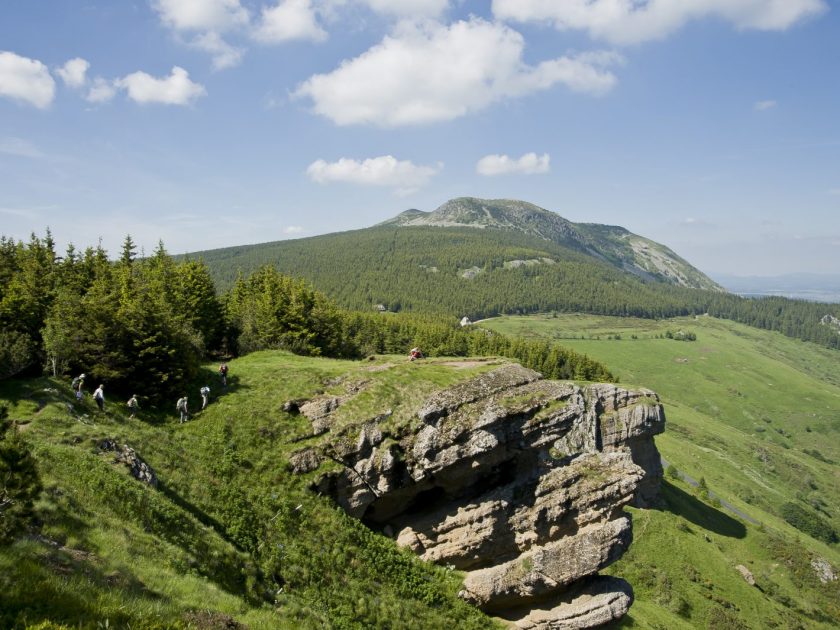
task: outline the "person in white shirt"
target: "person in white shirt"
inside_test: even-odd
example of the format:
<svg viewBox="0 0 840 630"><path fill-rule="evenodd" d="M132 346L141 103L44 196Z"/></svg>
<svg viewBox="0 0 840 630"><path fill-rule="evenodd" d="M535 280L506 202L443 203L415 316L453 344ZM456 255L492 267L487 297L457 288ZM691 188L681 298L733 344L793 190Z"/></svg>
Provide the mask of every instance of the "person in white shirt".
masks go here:
<svg viewBox="0 0 840 630"><path fill-rule="evenodd" d="M105 401L104 396L104 385L100 383L100 386L94 391L93 397L96 402L100 412L104 412L104 405Z"/></svg>

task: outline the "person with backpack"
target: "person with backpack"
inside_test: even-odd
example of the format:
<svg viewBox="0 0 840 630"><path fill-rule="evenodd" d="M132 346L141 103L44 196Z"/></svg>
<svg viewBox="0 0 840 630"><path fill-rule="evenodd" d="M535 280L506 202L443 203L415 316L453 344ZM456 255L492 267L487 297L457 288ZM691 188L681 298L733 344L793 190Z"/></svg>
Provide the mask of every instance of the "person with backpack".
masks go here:
<svg viewBox="0 0 840 630"><path fill-rule="evenodd" d="M83 397L83 388L85 377L87 376L83 373L73 379L71 383L71 388L74 390L77 401L81 402Z"/></svg>
<svg viewBox="0 0 840 630"><path fill-rule="evenodd" d="M222 363L219 368L219 373L221 378L222 386L226 388L227 386L227 381L228 367L226 363Z"/></svg>
<svg viewBox="0 0 840 630"><path fill-rule="evenodd" d="M93 397L98 407L100 412L104 412L104 405L105 401L104 394L104 385L100 383L100 386L94 391Z"/></svg>
<svg viewBox="0 0 840 630"><path fill-rule="evenodd" d="M176 404L176 409L180 414L180 423L185 423L188 419L188 397L184 396L179 398Z"/></svg>
<svg viewBox="0 0 840 630"><path fill-rule="evenodd" d="M200 392L202 400L202 405L201 409L204 410L208 404L209 401L210 387L205 385L206 386L201 387Z"/></svg>
<svg viewBox="0 0 840 630"><path fill-rule="evenodd" d="M136 394L134 394L126 403L128 408L130 412L129 418L131 419L135 418L139 406Z"/></svg>

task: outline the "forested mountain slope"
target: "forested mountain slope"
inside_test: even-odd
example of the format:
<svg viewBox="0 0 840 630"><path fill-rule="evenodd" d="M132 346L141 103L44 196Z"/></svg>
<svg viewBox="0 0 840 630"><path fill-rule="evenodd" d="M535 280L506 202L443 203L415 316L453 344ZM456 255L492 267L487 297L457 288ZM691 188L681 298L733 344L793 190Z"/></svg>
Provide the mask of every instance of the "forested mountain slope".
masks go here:
<svg viewBox="0 0 840 630"><path fill-rule="evenodd" d="M460 227L387 225L302 239L197 252L188 257L204 259L218 288L230 288L240 274L247 274L264 264L272 264L284 273L307 280L347 309L371 310L380 306L386 310L437 313L459 318L465 315L474 320L495 315L552 311L655 318L707 313L833 347L840 347L838 330L821 322L826 314L840 318L840 306L776 298L753 300L718 291L687 288L664 282L647 281L579 248L513 230ZM585 226L585 230L613 230L604 226Z"/></svg>

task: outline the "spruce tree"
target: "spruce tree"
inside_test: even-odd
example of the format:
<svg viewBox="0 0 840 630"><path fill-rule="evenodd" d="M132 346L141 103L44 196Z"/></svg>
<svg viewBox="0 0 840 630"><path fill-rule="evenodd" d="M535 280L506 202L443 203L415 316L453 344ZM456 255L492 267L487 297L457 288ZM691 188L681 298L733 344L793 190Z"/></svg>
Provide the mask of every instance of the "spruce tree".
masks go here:
<svg viewBox="0 0 840 630"><path fill-rule="evenodd" d="M6 420L6 407L0 407L0 545L10 543L17 534L25 528L33 516L33 503L42 489L33 456L15 426Z"/></svg>

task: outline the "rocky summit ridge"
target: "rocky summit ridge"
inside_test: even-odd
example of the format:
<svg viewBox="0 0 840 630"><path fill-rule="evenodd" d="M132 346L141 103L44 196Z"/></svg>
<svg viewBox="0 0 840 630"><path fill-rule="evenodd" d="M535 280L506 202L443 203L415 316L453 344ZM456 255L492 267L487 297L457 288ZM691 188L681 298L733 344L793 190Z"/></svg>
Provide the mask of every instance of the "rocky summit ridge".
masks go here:
<svg viewBox="0 0 840 630"><path fill-rule="evenodd" d="M574 223L555 213L525 201L508 199L485 199L462 197L449 200L433 211L425 212L415 209L408 210L379 225L404 226L470 227L475 228L517 231L578 250L645 279L663 281L687 287L723 291L722 287L664 245L633 233L622 227L589 223Z"/></svg>
<svg viewBox="0 0 840 630"><path fill-rule="evenodd" d="M632 540L631 520L622 510L625 505L645 506L656 500L663 469L652 437L664 430L665 417L658 396L650 390L630 390L608 384L581 385L543 379L539 373L510 363L432 394L414 411L412 422L398 428L389 423L390 411L348 427L329 420L355 393L292 403L311 420L319 444L297 450L289 460L294 472L311 475L313 489L331 495L342 508L424 558L466 572L460 597L515 627L537 630L596 627L623 616L632 604L632 587L622 580L597 574L623 554Z"/></svg>

